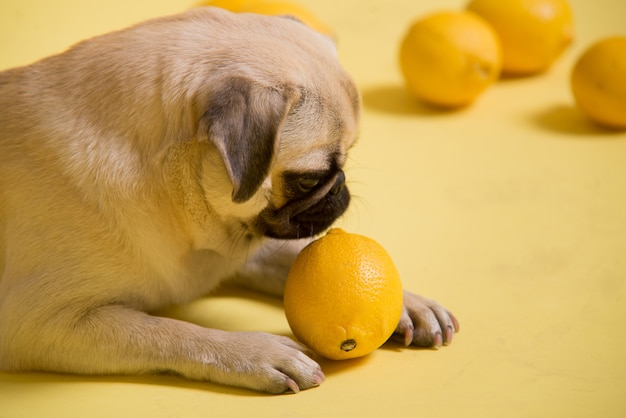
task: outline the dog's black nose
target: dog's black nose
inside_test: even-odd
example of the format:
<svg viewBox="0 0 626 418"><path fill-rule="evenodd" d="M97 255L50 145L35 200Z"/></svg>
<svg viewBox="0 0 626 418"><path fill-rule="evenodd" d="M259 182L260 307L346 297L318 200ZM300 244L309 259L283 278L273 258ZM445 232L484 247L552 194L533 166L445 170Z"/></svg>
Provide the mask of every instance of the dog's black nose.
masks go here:
<svg viewBox="0 0 626 418"><path fill-rule="evenodd" d="M345 186L345 175L343 171L339 171L335 183L332 188L331 187L330 193L334 196L338 195L343 189Z"/></svg>

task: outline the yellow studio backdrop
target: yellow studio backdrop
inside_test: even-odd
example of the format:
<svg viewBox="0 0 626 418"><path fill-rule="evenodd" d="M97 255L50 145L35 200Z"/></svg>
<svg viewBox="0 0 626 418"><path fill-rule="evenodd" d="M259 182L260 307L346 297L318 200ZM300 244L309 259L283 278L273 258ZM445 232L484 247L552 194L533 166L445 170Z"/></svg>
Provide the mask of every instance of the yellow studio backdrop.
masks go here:
<svg viewBox="0 0 626 418"><path fill-rule="evenodd" d="M52 374L0 374L0 417L386 417L626 417L626 229L626 133L605 131L592 125L575 109L569 87L569 72L576 57L595 40L614 34L626 34L626 2L622 0L570 0L575 18L575 42L548 72L539 76L498 81L471 107L455 112L437 112L410 98L404 89L397 61L399 43L411 21L433 10L464 8L465 1L347 0L299 0L335 29L341 61L354 77L362 93L364 110L358 143L351 155L347 172L354 199L349 212L339 223L345 229L373 237L384 245L395 260L406 288L436 299L455 313L463 328L451 345L440 350L404 349L390 343L364 359L345 362L321 362L328 379L321 387L295 395L271 396L168 376L116 377L83 377ZM0 69L23 65L66 48L80 40L150 18L183 11L194 5L193 1L173 0L132 1L4 0L0 4ZM171 315L228 329L290 333L279 300L230 291L170 311Z"/></svg>

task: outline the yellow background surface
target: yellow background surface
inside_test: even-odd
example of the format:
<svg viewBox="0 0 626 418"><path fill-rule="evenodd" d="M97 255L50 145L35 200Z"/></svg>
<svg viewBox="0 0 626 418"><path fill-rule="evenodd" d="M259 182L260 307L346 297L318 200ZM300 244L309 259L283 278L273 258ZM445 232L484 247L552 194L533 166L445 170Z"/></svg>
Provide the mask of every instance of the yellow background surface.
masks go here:
<svg viewBox="0 0 626 418"><path fill-rule="evenodd" d="M355 201L340 225L352 231L371 236L387 247L402 274L405 287L440 301L458 316L462 329L451 346L438 350L404 349L390 343L366 358L347 362L321 362L328 379L321 387L292 395L274 396L165 376L119 377L81 377L51 374L0 374L0 418L35 417L475 417L626 417L626 133L606 132L588 123L574 107L567 80L574 59L594 40L616 33L626 34L626 2L622 0L571 0L576 22L576 42L546 75L498 82L471 107L458 112L439 113L417 103L405 93L397 63L399 42L412 19L434 10L464 7L460 0L415 1L395 0L301 0L336 30L341 61L355 79L363 95L364 111L359 142L351 155L347 173ZM184 11L193 5L193 1L173 0L132 1L2 0L0 7L0 69L26 64L64 49L82 39L154 17ZM172 310L170 314L216 328L290 333L279 300L230 291Z"/></svg>

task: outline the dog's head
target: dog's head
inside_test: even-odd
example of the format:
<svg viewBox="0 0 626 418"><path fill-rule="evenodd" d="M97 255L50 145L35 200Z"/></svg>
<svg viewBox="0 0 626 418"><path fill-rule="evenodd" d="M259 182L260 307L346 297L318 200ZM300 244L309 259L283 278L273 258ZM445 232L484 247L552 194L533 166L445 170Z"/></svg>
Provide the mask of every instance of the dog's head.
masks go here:
<svg viewBox="0 0 626 418"><path fill-rule="evenodd" d="M350 198L343 169L347 152L355 140L360 108L358 93L351 79L338 63L334 45L322 36L292 20L276 18L272 32L285 31L268 40L272 49L264 50L263 39L255 59L241 61L241 65L234 68L230 75L216 82L211 88L199 126L221 158L230 183L229 213L240 213L238 221L252 234L287 239L313 236L325 230L347 209Z"/></svg>

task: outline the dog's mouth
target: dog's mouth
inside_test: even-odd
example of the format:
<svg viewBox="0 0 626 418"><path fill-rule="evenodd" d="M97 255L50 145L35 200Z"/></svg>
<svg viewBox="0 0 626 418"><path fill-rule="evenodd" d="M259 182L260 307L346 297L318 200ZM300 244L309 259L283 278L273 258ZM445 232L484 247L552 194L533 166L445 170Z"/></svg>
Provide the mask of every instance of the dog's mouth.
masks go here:
<svg viewBox="0 0 626 418"><path fill-rule="evenodd" d="M301 176L298 179L300 195L290 201L285 205L277 209L270 206L259 215L255 227L264 235L272 238L287 239L295 239L311 237L321 233L332 225L335 220L345 212L349 205L350 199L350 194L345 182L345 175L342 170L338 170L334 173L321 178Z"/></svg>

